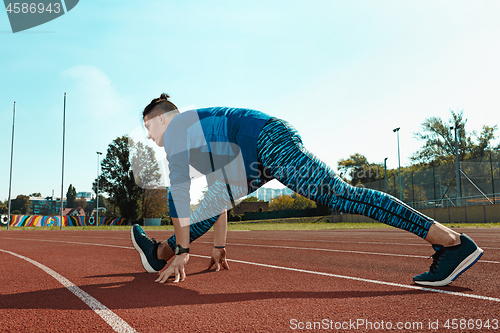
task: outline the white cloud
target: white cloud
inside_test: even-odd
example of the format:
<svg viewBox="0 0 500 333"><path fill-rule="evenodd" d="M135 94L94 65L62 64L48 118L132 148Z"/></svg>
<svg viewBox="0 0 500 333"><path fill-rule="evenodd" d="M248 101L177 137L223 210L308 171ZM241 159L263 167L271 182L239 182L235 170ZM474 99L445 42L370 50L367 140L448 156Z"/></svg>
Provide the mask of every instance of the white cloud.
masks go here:
<svg viewBox="0 0 500 333"><path fill-rule="evenodd" d="M115 86L107 74L97 67L89 65L78 65L61 72L64 77L72 79L76 84L77 95L73 97L77 105L84 109L85 113L91 115L99 120L104 120L123 113L129 109L131 104L129 98L119 94Z"/></svg>

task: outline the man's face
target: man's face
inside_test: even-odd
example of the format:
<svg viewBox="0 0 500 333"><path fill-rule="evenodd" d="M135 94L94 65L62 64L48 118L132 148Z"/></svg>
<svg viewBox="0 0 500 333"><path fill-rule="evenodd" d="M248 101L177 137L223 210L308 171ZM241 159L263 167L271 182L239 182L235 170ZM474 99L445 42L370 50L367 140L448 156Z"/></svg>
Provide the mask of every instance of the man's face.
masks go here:
<svg viewBox="0 0 500 333"><path fill-rule="evenodd" d="M166 122L166 118L164 114L162 114L155 116L151 116L147 115L144 119L144 123L146 128L148 132L148 137L146 138L153 140L159 147L163 147L163 139L165 131L168 125Z"/></svg>

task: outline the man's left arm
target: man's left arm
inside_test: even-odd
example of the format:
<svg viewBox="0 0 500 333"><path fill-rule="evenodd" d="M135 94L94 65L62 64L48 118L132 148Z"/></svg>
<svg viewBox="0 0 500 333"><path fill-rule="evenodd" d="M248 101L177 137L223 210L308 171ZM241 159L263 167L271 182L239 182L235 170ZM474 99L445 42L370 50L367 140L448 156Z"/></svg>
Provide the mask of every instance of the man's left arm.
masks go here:
<svg viewBox="0 0 500 333"><path fill-rule="evenodd" d="M226 259L226 249L225 249L227 233L227 211L225 210L219 217L214 224L214 238L213 236L214 247L212 251L212 256L208 268L208 270L215 264L216 271L219 271L221 266L225 269L229 269Z"/></svg>

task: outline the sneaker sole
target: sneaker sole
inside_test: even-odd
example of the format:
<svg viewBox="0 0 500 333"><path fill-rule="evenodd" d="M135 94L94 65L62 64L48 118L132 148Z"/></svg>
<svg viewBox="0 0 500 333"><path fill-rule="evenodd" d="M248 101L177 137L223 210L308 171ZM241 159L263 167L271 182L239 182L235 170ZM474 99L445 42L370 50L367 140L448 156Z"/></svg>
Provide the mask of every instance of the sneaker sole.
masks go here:
<svg viewBox="0 0 500 333"><path fill-rule="evenodd" d="M484 251L478 247L474 252L461 262L453 272L445 279L438 281L414 281L416 284L430 286L445 286L449 284L478 261L482 255Z"/></svg>
<svg viewBox="0 0 500 333"><path fill-rule="evenodd" d="M144 268L148 273L158 273L158 271L152 268L147 259L141 248L140 248L135 240L133 229L133 226L131 229L131 237L134 248L137 250L140 255L141 261Z"/></svg>

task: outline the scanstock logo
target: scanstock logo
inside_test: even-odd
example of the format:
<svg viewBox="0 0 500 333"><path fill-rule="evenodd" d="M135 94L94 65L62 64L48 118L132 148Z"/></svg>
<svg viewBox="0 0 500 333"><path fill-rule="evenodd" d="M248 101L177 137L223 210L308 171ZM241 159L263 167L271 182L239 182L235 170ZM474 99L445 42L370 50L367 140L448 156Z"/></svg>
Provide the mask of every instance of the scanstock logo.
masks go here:
<svg viewBox="0 0 500 333"><path fill-rule="evenodd" d="M24 0L30 2L23 2L23 0L14 1L4 0L4 2L13 33L29 29L43 24L59 17L70 11L78 4L79 0L66 0L62 1L58 0Z"/></svg>

